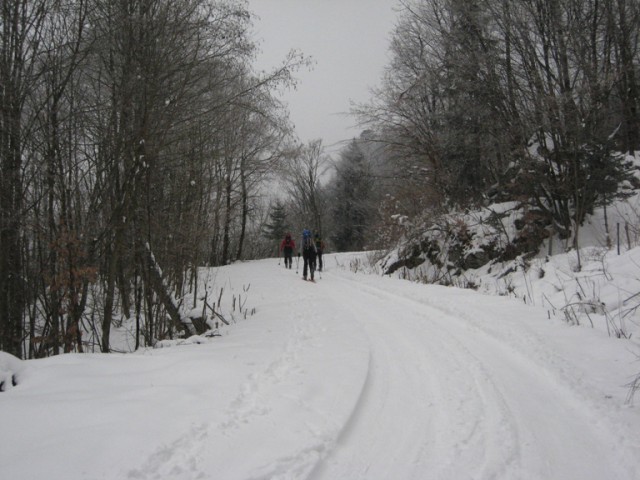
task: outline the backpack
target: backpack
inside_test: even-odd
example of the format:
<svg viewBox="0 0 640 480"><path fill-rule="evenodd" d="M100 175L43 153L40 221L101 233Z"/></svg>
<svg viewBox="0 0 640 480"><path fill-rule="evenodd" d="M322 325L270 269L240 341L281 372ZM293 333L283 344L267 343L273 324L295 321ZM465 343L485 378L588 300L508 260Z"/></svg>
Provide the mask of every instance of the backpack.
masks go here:
<svg viewBox="0 0 640 480"><path fill-rule="evenodd" d="M312 244L312 239L311 234L309 230L304 230L303 233L303 241L302 246L304 250L307 250L311 248Z"/></svg>

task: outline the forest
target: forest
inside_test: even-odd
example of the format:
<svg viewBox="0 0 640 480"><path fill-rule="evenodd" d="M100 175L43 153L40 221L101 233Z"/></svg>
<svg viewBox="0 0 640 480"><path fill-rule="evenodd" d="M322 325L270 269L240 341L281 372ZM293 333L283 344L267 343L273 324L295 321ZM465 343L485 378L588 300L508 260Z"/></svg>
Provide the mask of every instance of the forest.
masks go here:
<svg viewBox="0 0 640 480"><path fill-rule="evenodd" d="M111 351L111 327L126 318L136 321L136 345L148 345L191 328L175 301L197 285L198 268L277 255L277 242L285 232L308 227L320 232L333 252L392 248L407 233L406 224L424 232L445 214L500 202L516 202L525 213L519 220L528 236L511 255L537 249L544 238L556 236L578 249L580 227L595 207L605 206L639 187L629 155L640 149L640 4L634 0L400 0L384 76L368 103L351 106L363 130L333 158L326 154L321 138L301 145L277 92L296 85L295 72L310 65L307 56L294 50L269 72L257 72L254 63L257 46L252 39L253 16L244 1L233 0L4 0L0 15L0 349L21 358L36 358L68 352Z"/></svg>

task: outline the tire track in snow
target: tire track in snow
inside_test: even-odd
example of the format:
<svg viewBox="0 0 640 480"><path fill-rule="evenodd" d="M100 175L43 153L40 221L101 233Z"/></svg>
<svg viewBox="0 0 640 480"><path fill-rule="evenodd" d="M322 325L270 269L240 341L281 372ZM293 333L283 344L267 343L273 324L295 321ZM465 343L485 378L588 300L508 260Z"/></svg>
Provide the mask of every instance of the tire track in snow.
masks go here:
<svg viewBox="0 0 640 480"><path fill-rule="evenodd" d="M240 478L244 480L289 479L450 479L454 478L535 480L544 478L621 479L636 478L614 463L621 455L612 454L608 445L622 445L606 421L601 424L575 382L564 385L575 369L562 366L563 357L543 343L544 337L520 326L504 331L505 322L471 305L465 293L459 302L421 285L421 292L435 292L435 297L423 299L415 288L380 288L375 279L355 282L329 272L315 285L291 279L290 271L286 283L293 298L285 315L290 327L276 351L231 390L219 416L207 416L177 432L175 440L160 446L135 469L129 471L127 479L151 479ZM338 341L346 355L362 356L362 363L322 357L323 343L332 342L331 353ZM245 451L247 445L255 445L254 438L270 439L265 451ZM342 376L357 386L336 382L339 367L360 372ZM234 461L225 462L224 452L243 452L243 466ZM345 398L335 400L316 389L320 387ZM335 362L329 369L315 368L328 360ZM275 305L281 300L271 296Z"/></svg>
<svg viewBox="0 0 640 480"><path fill-rule="evenodd" d="M519 352L460 316L417 301L331 275L336 287L333 294L346 303L354 319L375 311L368 320L359 322L372 344L372 368L370 384L333 454L315 470L312 478L383 478L394 473L404 478L630 478L613 460L615 455L603 458L592 453L607 451L614 433L590 427L594 412L584 412L584 405L572 391L545 374L544 370L525 356L527 352ZM423 431L413 425L404 425L394 429L393 420L377 429L385 435L396 430L396 439L376 438L376 422L379 417L406 418L408 412L412 414ZM576 448L584 454L581 464L571 464L562 454ZM388 391L398 387L393 378L401 373L405 380L398 386L410 387L412 391L405 395ZM364 450L351 444L366 441L371 453L369 458L355 458L355 452ZM414 459L413 466L403 468L394 463L400 460L403 451ZM420 365L447 368L443 371L421 371ZM415 396L423 396L423 412L415 408ZM411 312L408 318L393 318L395 312L406 317L408 306ZM393 416L397 408L406 408L400 417ZM368 301L359 300L354 291L364 294ZM541 472L540 465L548 465Z"/></svg>
<svg viewBox="0 0 640 480"><path fill-rule="evenodd" d="M310 431L310 441L298 445L284 455L269 459L268 463L259 468L244 480L296 480L307 478L310 473L332 451L339 436L359 403L359 399L366 388L368 373L370 369L368 352L365 363L359 367L362 372L360 384L352 385L346 390L339 388L335 392L339 400L337 410L327 410L324 404L320 409L302 398L296 398L295 402L300 410L308 412L303 416L316 418L311 422L305 421L305 427ZM320 281L313 286L303 283L300 291L304 299L302 307L295 305L297 315L306 318L306 323L313 325L312 340L319 334L337 326L335 322L328 321L327 315L333 320L337 320L338 312L343 307L327 300ZM348 332L343 340L352 348L357 347L359 342L354 342L354 332ZM321 379L324 388L331 389L336 379L329 376ZM367 342L360 342L359 347L363 349L362 344ZM316 345L320 351L323 345ZM352 380L351 374L347 377Z"/></svg>
<svg viewBox="0 0 640 480"><path fill-rule="evenodd" d="M351 284L338 281L342 295L336 299L350 310L347 317L362 318L365 311L369 316L358 322L372 344L372 362L369 381L356 410L338 441L335 453L323 464L318 467L311 478L423 478L427 470L431 478L454 478L461 457L474 455L474 461L483 464L488 461L476 457L485 445L486 428L479 416L485 414L498 415L494 411L499 409L495 394L489 396L494 402L479 411L477 402L467 400L477 388L477 377L466 374L468 362L459 362L459 354L451 355L460 349L439 332L429 334L429 338L424 338L424 326L421 320L423 312L413 311L410 320L397 318L406 313L406 307L382 300L384 292L375 292L363 295L359 284L355 287L360 292L356 295ZM510 449L516 430L507 423L504 430L508 433L496 448L503 452ZM357 445L353 450L372 452L369 460L357 458L355 453L347 453L352 442ZM443 365L449 365L445 383L440 373L433 370ZM449 443L451 429L459 430L455 443ZM407 416L414 419L410 425L396 424ZM403 322L395 328L389 324L394 318ZM429 342L440 344L439 348L430 348ZM513 453L506 458L514 457L517 453ZM367 443L364 449L360 442Z"/></svg>
<svg viewBox="0 0 640 480"><path fill-rule="evenodd" d="M374 286L363 286L359 281L359 288L405 302L413 303L457 320L442 327L456 326L459 330L458 338L472 347L478 342L469 342L471 336L481 339L486 352L498 352L491 371L493 375L501 369L500 358L509 359L514 367L501 373L523 372L546 388L540 389L530 388L522 403L529 403L529 411L537 411L541 409L530 401L544 391L561 400L556 404L567 409L566 415L559 415L556 408L543 408L539 423L522 430L550 440L541 443L558 444L557 449L547 448L547 454L564 468L569 462L554 452L566 450L566 444L577 443L585 453L592 449L597 455L586 453L587 461L573 459L574 464L594 463L593 469L576 465L574 469L586 472L584 478L599 478L596 472L602 472L603 478L636 478L638 474L625 470L626 459L635 457L639 450L636 430L629 424L627 415L621 415L625 407L602 399L612 398L610 388L622 388L620 384L603 388L603 384L595 382L593 373L583 369L567 358L565 350L553 347L554 331L566 330L566 326L546 320L546 311L525 307L511 299L498 299L470 291L434 286L426 287L415 284L394 284L395 288L382 292ZM502 382L502 387L522 385L522 378L512 376L512 382ZM586 342L590 332L572 329L571 335L584 335ZM578 420L573 428L566 419L584 419L583 424ZM584 425L589 425L584 435L574 434L584 429ZM526 411L521 410L517 418L526 418ZM589 347L585 343L584 354L590 356ZM528 317L528 321L518 321L523 314ZM563 425L560 436L554 432ZM597 442L596 446L589 446L588 441ZM557 441L556 437L565 438L565 442ZM531 322L534 316L539 316L539 320ZM545 405L545 400L540 400L538 405ZM546 436L541 433L546 425ZM473 298L473 310L469 307ZM541 442L535 439L533 445Z"/></svg>

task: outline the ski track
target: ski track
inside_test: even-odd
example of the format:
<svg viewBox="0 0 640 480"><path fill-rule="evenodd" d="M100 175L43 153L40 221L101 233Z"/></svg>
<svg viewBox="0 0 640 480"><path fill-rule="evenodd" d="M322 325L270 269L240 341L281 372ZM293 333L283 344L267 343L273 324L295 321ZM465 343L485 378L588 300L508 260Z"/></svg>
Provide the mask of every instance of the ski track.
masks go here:
<svg viewBox="0 0 640 480"><path fill-rule="evenodd" d="M305 298L304 303L293 303L287 316L290 327L289 335L270 362L249 375L239 386L237 394L224 410L223 421L211 420L191 427L172 442L158 447L138 468L129 469L124 476L132 480L173 479L171 480L211 478L211 472L216 472L216 479L233 479L238 469L237 464L227 464L223 454L224 449L235 448L242 449L246 440L257 432L271 432L283 424L282 420L292 413L297 421L292 428L305 429L308 440L305 444L281 447L277 445L272 455L262 459L258 456L247 461L247 469L241 480L294 480L306 478L319 461L331 450L344 422L335 420L329 412L312 405L302 396L287 396L280 393L279 387L286 383L302 383L307 372L304 363L309 361L306 356L310 350L322 350L317 340L327 329L325 318L314 312L324 298L307 289L315 289L319 283L299 282L293 286L299 298ZM291 282L291 272L279 272L286 282ZM269 439L269 433L257 433ZM326 382L326 379L314 378L318 382ZM356 396L348 402L355 403Z"/></svg>
<svg viewBox="0 0 640 480"><path fill-rule="evenodd" d="M620 445L625 436L636 438L624 426L612 433L610 423L593 420L603 414L589 401L588 388L573 377L576 373L530 329L491 322L492 312L468 311L445 299L414 297L349 279L348 275L327 272L316 284L297 282L290 286L292 297L304 300L291 302L289 335L269 362L258 367L243 381L222 415L190 426L170 443L160 446L136 468L128 470L125 477L132 480L212 478L229 479L239 466L225 464L224 449L241 449L252 434L268 438L281 428L302 430L307 441L297 445L276 445L263 452L247 452L247 465L242 480L293 480L457 479L632 479L637 472L627 472L621 459L635 451L611 452L612 445ZM305 387L314 362L322 362L322 343L332 329L342 326L363 345L362 383L349 390L352 396L339 403L342 416L333 417L330 410L313 404L313 396L298 395L282 396L279 386L296 384ZM310 378L320 387L332 390L331 378ZM280 271L276 278L291 282L292 272ZM412 418L411 422L400 422L398 418Z"/></svg>
<svg viewBox="0 0 640 480"><path fill-rule="evenodd" d="M398 478L424 478L425 472L429 472L429 478L455 478L455 467L465 455L478 456L476 445L483 440L481 423L478 418L483 412L476 411L477 402L469 401L470 395L477 387L477 378L462 375L469 367L459 361L459 354L451 355L451 341L439 334L437 341L449 347L432 349L421 338L421 329L407 323L396 329L390 324L403 309L394 307L394 303L380 300L385 292L373 292L365 303L376 302L376 316L362 319L360 323L372 343L372 365L367 384L350 424L339 441L334 455L316 469L313 478L388 478L401 472ZM361 305L347 302L346 297L357 298L351 293L343 293L350 317L361 318ZM367 442L367 447L358 446L353 450L371 452L371 458L364 459L345 453L353 445L363 441ZM401 411L415 420L411 425L398 425L394 412ZM451 445L445 443L451 428L459 429L458 443ZM444 380L430 366L451 364ZM488 407L501 404L492 397L492 404L484 403L488 415L496 415ZM390 431L398 431L391 437L376 434ZM509 448L506 440L503 447ZM340 288L344 292L350 288ZM463 463L463 473L467 466Z"/></svg>
<svg viewBox="0 0 640 480"><path fill-rule="evenodd" d="M539 479L544 478L625 479L634 477L614 461L619 456L609 448L617 434L592 421L599 414L586 409L583 397L547 373L543 365L528 358L530 348L519 350L503 342L506 334L481 328L470 319L470 313L449 305L440 308L332 275L334 301L348 306L350 317L357 320L371 343L372 359L367 385L352 418L340 437L332 454L315 468L311 479L324 479L427 478L505 478ZM416 420L410 425L397 425L394 413L398 408ZM579 452L580 463L572 463L562 456L568 445ZM539 346L540 340L530 335L519 347ZM396 313L406 312L407 305L412 305L412 315L401 318ZM391 438L375 434L394 430L398 433ZM376 315L363 319L362 311L376 311ZM556 360L551 352L544 352L543 357ZM370 452L370 457L362 458L356 452ZM542 472L535 469L545 464L549 467ZM549 403L555 406L549 415ZM526 423L532 417L536 422Z"/></svg>

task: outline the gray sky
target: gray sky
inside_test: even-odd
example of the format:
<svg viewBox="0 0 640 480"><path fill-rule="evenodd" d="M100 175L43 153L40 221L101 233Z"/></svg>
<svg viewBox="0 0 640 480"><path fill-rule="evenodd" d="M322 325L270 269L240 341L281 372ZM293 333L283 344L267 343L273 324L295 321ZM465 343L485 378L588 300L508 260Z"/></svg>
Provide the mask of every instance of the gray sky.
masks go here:
<svg viewBox="0 0 640 480"><path fill-rule="evenodd" d="M397 0L249 0L249 9L259 17L254 20L255 38L260 41L261 52L257 60L257 68L267 70L279 65L291 49L296 49L313 58L316 63L312 71L301 70L296 76L299 80L297 90L284 93L284 99L289 105L291 117L301 141L305 143L316 138L321 138L329 153L338 150L342 143L358 136L361 130L354 127L355 119L346 115L350 107L350 101L363 102L369 98L369 88L378 85L388 58L388 44L395 22Z"/></svg>

